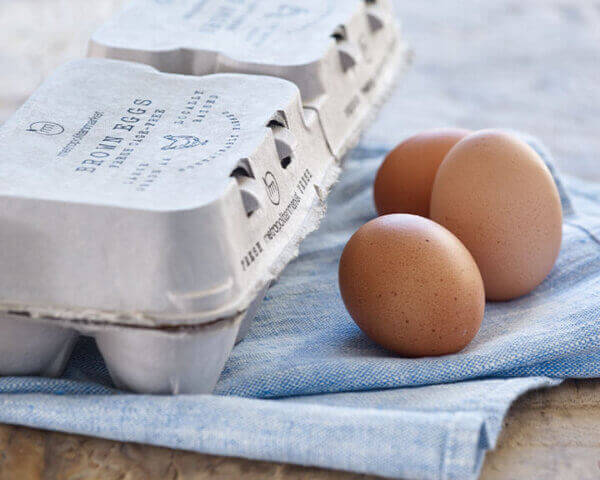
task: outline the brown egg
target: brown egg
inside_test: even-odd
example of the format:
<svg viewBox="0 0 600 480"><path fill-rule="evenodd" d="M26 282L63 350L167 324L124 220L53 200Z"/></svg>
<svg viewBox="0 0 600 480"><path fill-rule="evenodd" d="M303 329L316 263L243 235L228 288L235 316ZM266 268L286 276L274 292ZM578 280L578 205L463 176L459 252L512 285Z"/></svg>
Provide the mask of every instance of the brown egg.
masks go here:
<svg viewBox="0 0 600 480"><path fill-rule="evenodd" d="M350 315L367 336L380 345L402 356L411 357L449 354L460 351L472 340L480 327L484 313L485 297L482 279L475 262L469 252L456 237L443 227L423 217L404 214L394 214L376 218L363 226L353 235L344 248L339 265L339 282L342 298Z"/></svg>
<svg viewBox="0 0 600 480"><path fill-rule="evenodd" d="M562 236L562 209L558 190L546 165L532 148L514 136L500 131L484 130L466 137L449 152L437 173L432 194L430 217L452 231L467 247L477 262L484 281L487 298L491 300L509 300L528 293L541 283L551 270L559 253Z"/></svg>
<svg viewBox="0 0 600 480"><path fill-rule="evenodd" d="M395 213L408 213L427 217L429 213L431 191L437 170L449 150L459 141L472 132L468 130L447 128L426 131L411 137L404 141L388 154L377 173L374 185L374 199L376 208L379 215Z"/></svg>

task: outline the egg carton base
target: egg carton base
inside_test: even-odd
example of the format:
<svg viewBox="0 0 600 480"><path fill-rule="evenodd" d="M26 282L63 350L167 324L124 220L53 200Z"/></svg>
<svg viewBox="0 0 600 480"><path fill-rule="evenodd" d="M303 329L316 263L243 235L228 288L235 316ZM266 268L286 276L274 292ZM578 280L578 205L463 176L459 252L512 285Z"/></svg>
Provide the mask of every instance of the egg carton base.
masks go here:
<svg viewBox="0 0 600 480"><path fill-rule="evenodd" d="M116 388L145 394L192 394L211 393L232 350L243 320L247 316L245 312L234 317L196 326L160 329L42 319L7 313L1 314L0 329L0 376L32 376L59 377L63 372L74 346L80 335L86 335L94 338ZM256 311L257 305L252 305L252 310Z"/></svg>

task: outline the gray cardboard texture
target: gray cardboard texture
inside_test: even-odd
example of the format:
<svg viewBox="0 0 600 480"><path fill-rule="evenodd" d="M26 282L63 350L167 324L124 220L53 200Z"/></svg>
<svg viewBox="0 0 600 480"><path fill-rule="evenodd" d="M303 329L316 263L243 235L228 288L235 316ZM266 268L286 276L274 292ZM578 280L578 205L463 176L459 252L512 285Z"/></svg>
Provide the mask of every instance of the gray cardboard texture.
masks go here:
<svg viewBox="0 0 600 480"><path fill-rule="evenodd" d="M317 111L327 140L334 155L341 157L353 143L369 112L385 88L391 70L396 70L400 61L407 62L407 50L398 35L397 26L388 0L268 0L133 0L124 10L95 33L89 44L89 56L107 57L150 64L162 71L198 75L219 72L235 72L271 75L287 79L299 86L304 106Z"/></svg>
<svg viewBox="0 0 600 480"><path fill-rule="evenodd" d="M316 190L326 192L338 171L312 111L305 118L296 86L278 78L225 74L197 77L162 74L147 66L107 60L81 60L60 68L0 130L0 211L5 227L0 234L0 258L9 268L0 273L0 306L5 310L24 311L43 316L156 327L205 323L243 312L262 288L276 276L292 255L283 253L292 245L297 246L315 203L320 203Z"/></svg>
<svg viewBox="0 0 600 480"><path fill-rule="evenodd" d="M4 226L0 234L0 261L5 267L0 273L0 374L59 375L79 333L94 335L117 387L152 393L211 392L238 335L245 332L268 286L295 254L301 239L316 227L323 211L325 195L340 170L325 141L315 112L302 109L298 88L288 81L271 77L229 74L194 77L160 73L148 66L112 60L90 59L68 63L51 76L13 117L0 128L0 217ZM130 355L142 350L150 355Z"/></svg>
<svg viewBox="0 0 600 480"><path fill-rule="evenodd" d="M59 375L79 334L93 335L117 387L152 393L199 393L212 391L235 341L242 339L268 287L295 255L303 238L317 226L324 211L327 193L339 173L340 158L354 143L410 56L399 36L387 0L337 2L329 0L259 2L255 0L136 0L91 39L89 55L139 62L93 59L74 62L60 68L0 130L0 218L5 226L0 233L0 317L0 375Z"/></svg>

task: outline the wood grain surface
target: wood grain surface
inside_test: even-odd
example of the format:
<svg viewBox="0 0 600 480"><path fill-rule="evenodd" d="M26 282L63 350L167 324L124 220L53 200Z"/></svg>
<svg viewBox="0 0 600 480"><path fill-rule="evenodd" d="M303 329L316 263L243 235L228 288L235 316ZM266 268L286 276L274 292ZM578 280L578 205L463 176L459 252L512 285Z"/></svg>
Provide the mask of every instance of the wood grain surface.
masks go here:
<svg viewBox="0 0 600 480"><path fill-rule="evenodd" d="M500 126L524 130L540 137L552 150L562 171L590 179L600 179L598 120L600 116L600 2L587 0L447 0L436 2L396 1L405 34L415 49L415 66L383 109L398 114L399 122L390 126L381 117L374 122L362 141L367 144L392 145L408 134L426 128L451 125L473 128ZM210 479L353 479L373 477L301 467L211 456L10 426L0 426L0 480L73 480L96 479L144 480L165 479L191 480ZM600 381L570 380L558 388L529 393L512 405L496 449L487 455L482 474L484 480L530 479L600 479ZM58 64L85 55L87 37L97 26L123 4L125 0L0 0L0 122L7 118Z"/></svg>

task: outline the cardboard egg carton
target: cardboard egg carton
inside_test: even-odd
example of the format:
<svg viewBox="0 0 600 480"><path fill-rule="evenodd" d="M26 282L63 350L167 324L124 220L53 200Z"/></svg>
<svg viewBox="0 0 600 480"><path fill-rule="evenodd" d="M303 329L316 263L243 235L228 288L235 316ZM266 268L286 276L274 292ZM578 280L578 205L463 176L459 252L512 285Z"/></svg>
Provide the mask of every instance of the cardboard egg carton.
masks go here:
<svg viewBox="0 0 600 480"><path fill-rule="evenodd" d="M0 273L0 375L59 375L79 334L94 336L116 387L151 393L198 393L211 392L235 342L243 338L268 287L295 255L302 239L319 224L328 190L337 177L341 158L353 144L410 56L399 34L387 0L348 1L320 0L269 1L245 0L141 0L133 2L91 38L89 56L117 59L90 59L67 64L50 77L12 119L0 128L0 260L5 267Z"/></svg>
<svg viewBox="0 0 600 480"><path fill-rule="evenodd" d="M324 208L324 199L339 169L323 135L315 112L303 109L296 85L275 77L223 74L198 77L160 73L146 65L92 58L67 64L54 73L13 117L0 128L0 244L0 374L58 375L79 332L94 336L117 386L144 392L169 393L211 391L238 335L253 315L267 287L297 252L299 241L316 226Z"/></svg>
<svg viewBox="0 0 600 480"><path fill-rule="evenodd" d="M192 75L203 75L219 72L234 72L277 76L291 81L299 87L304 107L317 113L332 153L339 159L355 143L371 112L389 88L395 75L409 60L408 50L400 36L389 0L171 0L135 0L94 34L89 45L89 55L133 61L151 65L162 71Z"/></svg>

